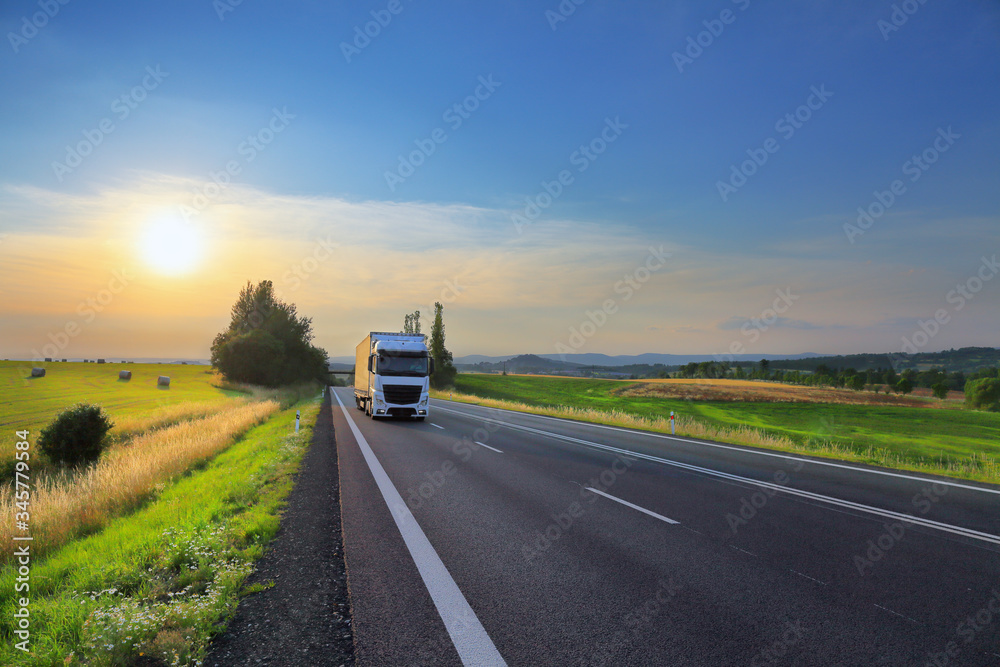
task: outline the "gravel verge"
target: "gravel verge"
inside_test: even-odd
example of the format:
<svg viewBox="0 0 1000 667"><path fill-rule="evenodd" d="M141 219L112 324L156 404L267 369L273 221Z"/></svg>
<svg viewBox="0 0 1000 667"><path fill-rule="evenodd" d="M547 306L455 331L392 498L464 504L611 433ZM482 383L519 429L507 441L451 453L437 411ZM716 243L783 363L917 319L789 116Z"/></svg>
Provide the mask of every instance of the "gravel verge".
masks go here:
<svg viewBox="0 0 1000 667"><path fill-rule="evenodd" d="M311 666L355 665L351 613L342 540L338 464L331 406L327 395L317 419L310 448L303 460L281 519L281 527L245 585L270 586L266 590L244 597L226 631L212 641L204 665L226 667L234 665Z"/></svg>

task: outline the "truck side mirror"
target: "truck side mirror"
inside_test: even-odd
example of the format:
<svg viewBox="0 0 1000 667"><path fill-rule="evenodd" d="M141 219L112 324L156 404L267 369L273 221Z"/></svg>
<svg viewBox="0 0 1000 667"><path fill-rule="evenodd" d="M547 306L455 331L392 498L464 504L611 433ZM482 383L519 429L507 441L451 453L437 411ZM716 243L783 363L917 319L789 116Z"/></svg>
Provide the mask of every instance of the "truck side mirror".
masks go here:
<svg viewBox="0 0 1000 667"><path fill-rule="evenodd" d="M429 368L428 375L430 375L434 374L435 370L435 365L434 358L432 357L428 357L429 366L427 367Z"/></svg>
<svg viewBox="0 0 1000 667"><path fill-rule="evenodd" d="M368 361L368 371L370 372L374 372L374 365L375 355L370 355Z"/></svg>

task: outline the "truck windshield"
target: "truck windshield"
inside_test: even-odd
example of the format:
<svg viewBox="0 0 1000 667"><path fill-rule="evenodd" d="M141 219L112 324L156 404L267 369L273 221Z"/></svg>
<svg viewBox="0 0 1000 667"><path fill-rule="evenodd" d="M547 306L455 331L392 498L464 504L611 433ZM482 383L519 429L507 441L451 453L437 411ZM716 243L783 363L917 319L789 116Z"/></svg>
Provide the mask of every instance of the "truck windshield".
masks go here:
<svg viewBox="0 0 1000 667"><path fill-rule="evenodd" d="M426 356L420 356L416 354L404 354L388 352L379 352L377 370L378 375L395 376L414 376L423 377L428 375L428 361Z"/></svg>

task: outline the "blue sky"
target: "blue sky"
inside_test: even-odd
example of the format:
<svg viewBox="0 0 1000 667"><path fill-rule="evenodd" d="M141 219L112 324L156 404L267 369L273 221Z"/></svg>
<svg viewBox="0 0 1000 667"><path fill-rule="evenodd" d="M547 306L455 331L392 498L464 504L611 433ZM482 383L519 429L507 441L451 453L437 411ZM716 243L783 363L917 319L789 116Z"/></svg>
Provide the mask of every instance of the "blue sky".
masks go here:
<svg viewBox="0 0 1000 667"><path fill-rule="evenodd" d="M450 346L457 353L555 352L610 298L617 307L574 351L720 353L740 342L748 353L897 351L939 309L950 319L921 349L997 344L1000 280L986 283L961 310L947 298L997 252L1000 161L1000 7L994 2L606 2L587 0L556 21L560 2L275 2L67 3L44 22L35 17L48 4L16 0L0 8L0 81L6 97L0 111L0 285L7 285L0 315L16 335L0 346L3 356L24 356L77 316L77 305L100 291L115 267L131 266L137 277L65 350L67 355L203 356L242 283L271 277L316 322L317 340L333 354L346 354L365 331L399 327L404 312L431 304L451 280L462 287L446 306ZM143 228L171 213L199 249L187 272L165 271L140 248ZM517 229L511 220L566 169L573 178L529 226ZM672 258L628 298L614 287L662 245ZM898 178L905 187L860 236L844 230ZM226 187L190 217L176 216L230 162L239 168ZM390 188L386 177L421 144L435 148L411 174ZM755 154L761 163L723 199L718 185ZM294 267L309 260L322 238L338 249L297 281ZM77 167L57 173L71 148L89 139L101 137ZM345 46L380 16L386 24L345 58ZM770 318L777 289L803 295L778 317ZM926 150L937 160L922 171L905 165ZM603 153L582 159L576 151L596 140ZM65 271L54 273L49 258L65 252ZM259 133L273 140L251 151L246 141ZM764 314L767 329L741 325ZM799 111L793 132L778 122ZM454 104L469 105L458 125Z"/></svg>

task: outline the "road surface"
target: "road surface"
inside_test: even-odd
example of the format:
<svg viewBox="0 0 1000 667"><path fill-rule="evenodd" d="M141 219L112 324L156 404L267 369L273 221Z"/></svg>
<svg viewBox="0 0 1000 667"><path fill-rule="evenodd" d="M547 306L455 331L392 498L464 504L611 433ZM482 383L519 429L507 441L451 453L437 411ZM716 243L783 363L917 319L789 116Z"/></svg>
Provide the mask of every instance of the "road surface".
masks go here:
<svg viewBox="0 0 1000 667"><path fill-rule="evenodd" d="M334 389L332 399L339 460L345 553L353 611L356 653L359 664L797 665L1000 665L1000 488L867 468L435 400L427 422L372 421L355 409L351 389Z"/></svg>

